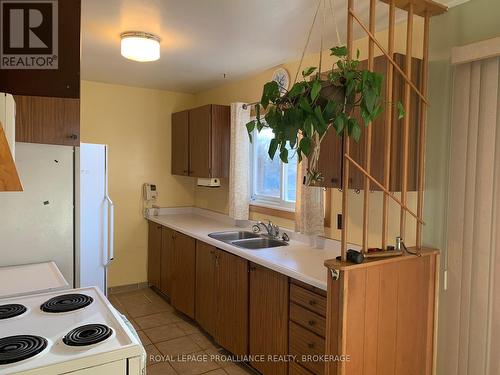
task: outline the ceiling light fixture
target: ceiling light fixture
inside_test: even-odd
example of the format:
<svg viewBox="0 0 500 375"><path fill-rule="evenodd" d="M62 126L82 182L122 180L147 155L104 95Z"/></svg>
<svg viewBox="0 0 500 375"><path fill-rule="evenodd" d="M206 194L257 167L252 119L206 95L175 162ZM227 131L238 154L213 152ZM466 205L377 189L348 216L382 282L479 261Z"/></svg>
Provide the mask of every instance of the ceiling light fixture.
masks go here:
<svg viewBox="0 0 500 375"><path fill-rule="evenodd" d="M140 62L157 61L160 57L160 38L156 35L144 32L131 31L125 32L120 35L121 39L121 55L128 59Z"/></svg>

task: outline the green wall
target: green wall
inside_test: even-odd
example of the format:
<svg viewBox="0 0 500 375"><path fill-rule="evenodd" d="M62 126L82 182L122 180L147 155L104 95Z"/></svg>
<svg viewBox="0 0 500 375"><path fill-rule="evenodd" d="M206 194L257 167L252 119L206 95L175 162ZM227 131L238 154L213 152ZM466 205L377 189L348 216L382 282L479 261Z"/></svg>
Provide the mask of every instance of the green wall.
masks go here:
<svg viewBox="0 0 500 375"><path fill-rule="evenodd" d="M448 172L450 153L451 116L452 82L452 69L449 63L451 48L495 37L500 36L500 0L471 0L466 3L453 8L444 14L431 19L430 37L429 100L426 160L426 197L424 218L427 223L424 229L424 244L445 250L446 208L447 204Z"/></svg>
<svg viewBox="0 0 500 375"><path fill-rule="evenodd" d="M450 65L450 53L452 47L465 45L475 42L500 36L500 22L497 18L500 14L500 0L471 0L466 3L453 8L445 14L431 19L430 39L429 92L428 130L426 162L426 196L424 218L427 223L424 229L424 244L436 247L443 250L441 264L441 270L447 269L446 244L446 225L447 193L449 181L450 139L452 128L451 120L452 78L453 69ZM449 345L446 339L443 322L447 319L446 295L441 281L438 329L437 367L437 375L453 375L445 373L443 365L448 360L444 356L445 345Z"/></svg>

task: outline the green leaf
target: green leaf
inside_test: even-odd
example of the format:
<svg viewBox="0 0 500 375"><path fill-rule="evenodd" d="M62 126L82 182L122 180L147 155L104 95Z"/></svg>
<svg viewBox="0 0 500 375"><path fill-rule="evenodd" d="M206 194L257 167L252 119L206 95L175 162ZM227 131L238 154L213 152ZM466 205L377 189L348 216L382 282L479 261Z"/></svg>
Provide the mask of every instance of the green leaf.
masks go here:
<svg viewBox="0 0 500 375"><path fill-rule="evenodd" d="M280 158L283 163L288 163L288 149L284 147L284 148L281 149L280 154Z"/></svg>
<svg viewBox="0 0 500 375"><path fill-rule="evenodd" d="M303 110L308 113L313 113L313 110L310 104L307 100L306 97L302 96L299 100L299 107Z"/></svg>
<svg viewBox="0 0 500 375"><path fill-rule="evenodd" d="M308 157L311 151L311 139L307 137L303 137L300 142L299 145L300 150Z"/></svg>
<svg viewBox="0 0 500 375"><path fill-rule="evenodd" d="M269 102L273 102L274 101L278 98L280 97L280 92L278 83L274 81L270 81L272 82L268 82L264 85L263 92L260 104L261 104L264 109L266 109L269 104Z"/></svg>
<svg viewBox="0 0 500 375"><path fill-rule="evenodd" d="M299 82L294 84L288 93L287 97L288 96L291 99L295 98L296 96L301 95L304 91L304 82Z"/></svg>
<svg viewBox="0 0 500 375"><path fill-rule="evenodd" d="M340 57L347 56L348 52L347 47L345 46L337 46L330 49L332 57L333 56Z"/></svg>
<svg viewBox="0 0 500 375"><path fill-rule="evenodd" d="M305 69L302 72L302 76L305 77L306 77L312 74L317 68L315 67L309 67Z"/></svg>
<svg viewBox="0 0 500 375"><path fill-rule="evenodd" d="M349 136L353 138L358 143L361 135L361 128L359 124L355 118L350 118L348 121L348 132Z"/></svg>
<svg viewBox="0 0 500 375"><path fill-rule="evenodd" d="M312 85L311 92L310 91L311 100L314 101L318 96L320 92L322 87L320 81L316 80L315 80Z"/></svg>
<svg viewBox="0 0 500 375"><path fill-rule="evenodd" d="M358 49L357 48L356 59L359 60L360 54L360 50Z"/></svg>
<svg viewBox="0 0 500 375"><path fill-rule="evenodd" d="M401 120L405 115L405 110L403 105L399 100L397 104L398 116L398 120Z"/></svg>
<svg viewBox="0 0 500 375"><path fill-rule="evenodd" d="M347 121L346 115L344 113L340 113L335 119L334 123L334 127L338 135L340 135L344 129Z"/></svg>
<svg viewBox="0 0 500 375"><path fill-rule="evenodd" d="M274 157L276 153L278 146L278 142L276 138L272 138L274 139L271 139L268 151L268 154L271 159L274 159Z"/></svg>
<svg viewBox="0 0 500 375"><path fill-rule="evenodd" d="M334 115L337 107L337 103L334 101L330 99L325 107L323 114L324 114L324 117L328 123L330 122Z"/></svg>
<svg viewBox="0 0 500 375"><path fill-rule="evenodd" d="M254 131L255 127L255 121L253 120L249 122L246 125L247 131L249 134L250 136L253 131Z"/></svg>
<svg viewBox="0 0 500 375"><path fill-rule="evenodd" d="M259 133L262 129L263 129L264 125L260 120L257 120L257 124L256 126Z"/></svg>

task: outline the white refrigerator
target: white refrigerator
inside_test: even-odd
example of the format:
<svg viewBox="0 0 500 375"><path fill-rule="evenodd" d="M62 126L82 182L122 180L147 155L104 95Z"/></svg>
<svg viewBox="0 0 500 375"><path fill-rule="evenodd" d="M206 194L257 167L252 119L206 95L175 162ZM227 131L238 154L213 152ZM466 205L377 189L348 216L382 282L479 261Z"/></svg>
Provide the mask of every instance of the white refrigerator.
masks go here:
<svg viewBox="0 0 500 375"><path fill-rule="evenodd" d="M16 143L16 165L24 190L20 192L0 192L0 267L54 261L70 285L74 282L74 147L24 143Z"/></svg>
<svg viewBox="0 0 500 375"><path fill-rule="evenodd" d="M77 229L75 233L75 287L98 286L103 293L107 294L107 269L114 257L114 205L108 193L108 146L99 144L87 144L83 143L76 149L75 158L76 171L75 176L75 194L76 198L75 213L75 225Z"/></svg>

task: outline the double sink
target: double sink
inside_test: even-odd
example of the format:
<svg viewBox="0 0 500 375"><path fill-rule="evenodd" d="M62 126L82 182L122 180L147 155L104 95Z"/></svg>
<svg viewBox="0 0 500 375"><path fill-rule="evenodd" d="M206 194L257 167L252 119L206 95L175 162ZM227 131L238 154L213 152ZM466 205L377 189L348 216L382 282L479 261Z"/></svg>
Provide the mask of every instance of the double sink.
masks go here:
<svg viewBox="0 0 500 375"><path fill-rule="evenodd" d="M210 233L208 236L217 240L242 248L252 250L256 250L270 248L289 245L284 241L277 239L271 238L267 236L247 231L228 231L226 232L220 232Z"/></svg>

